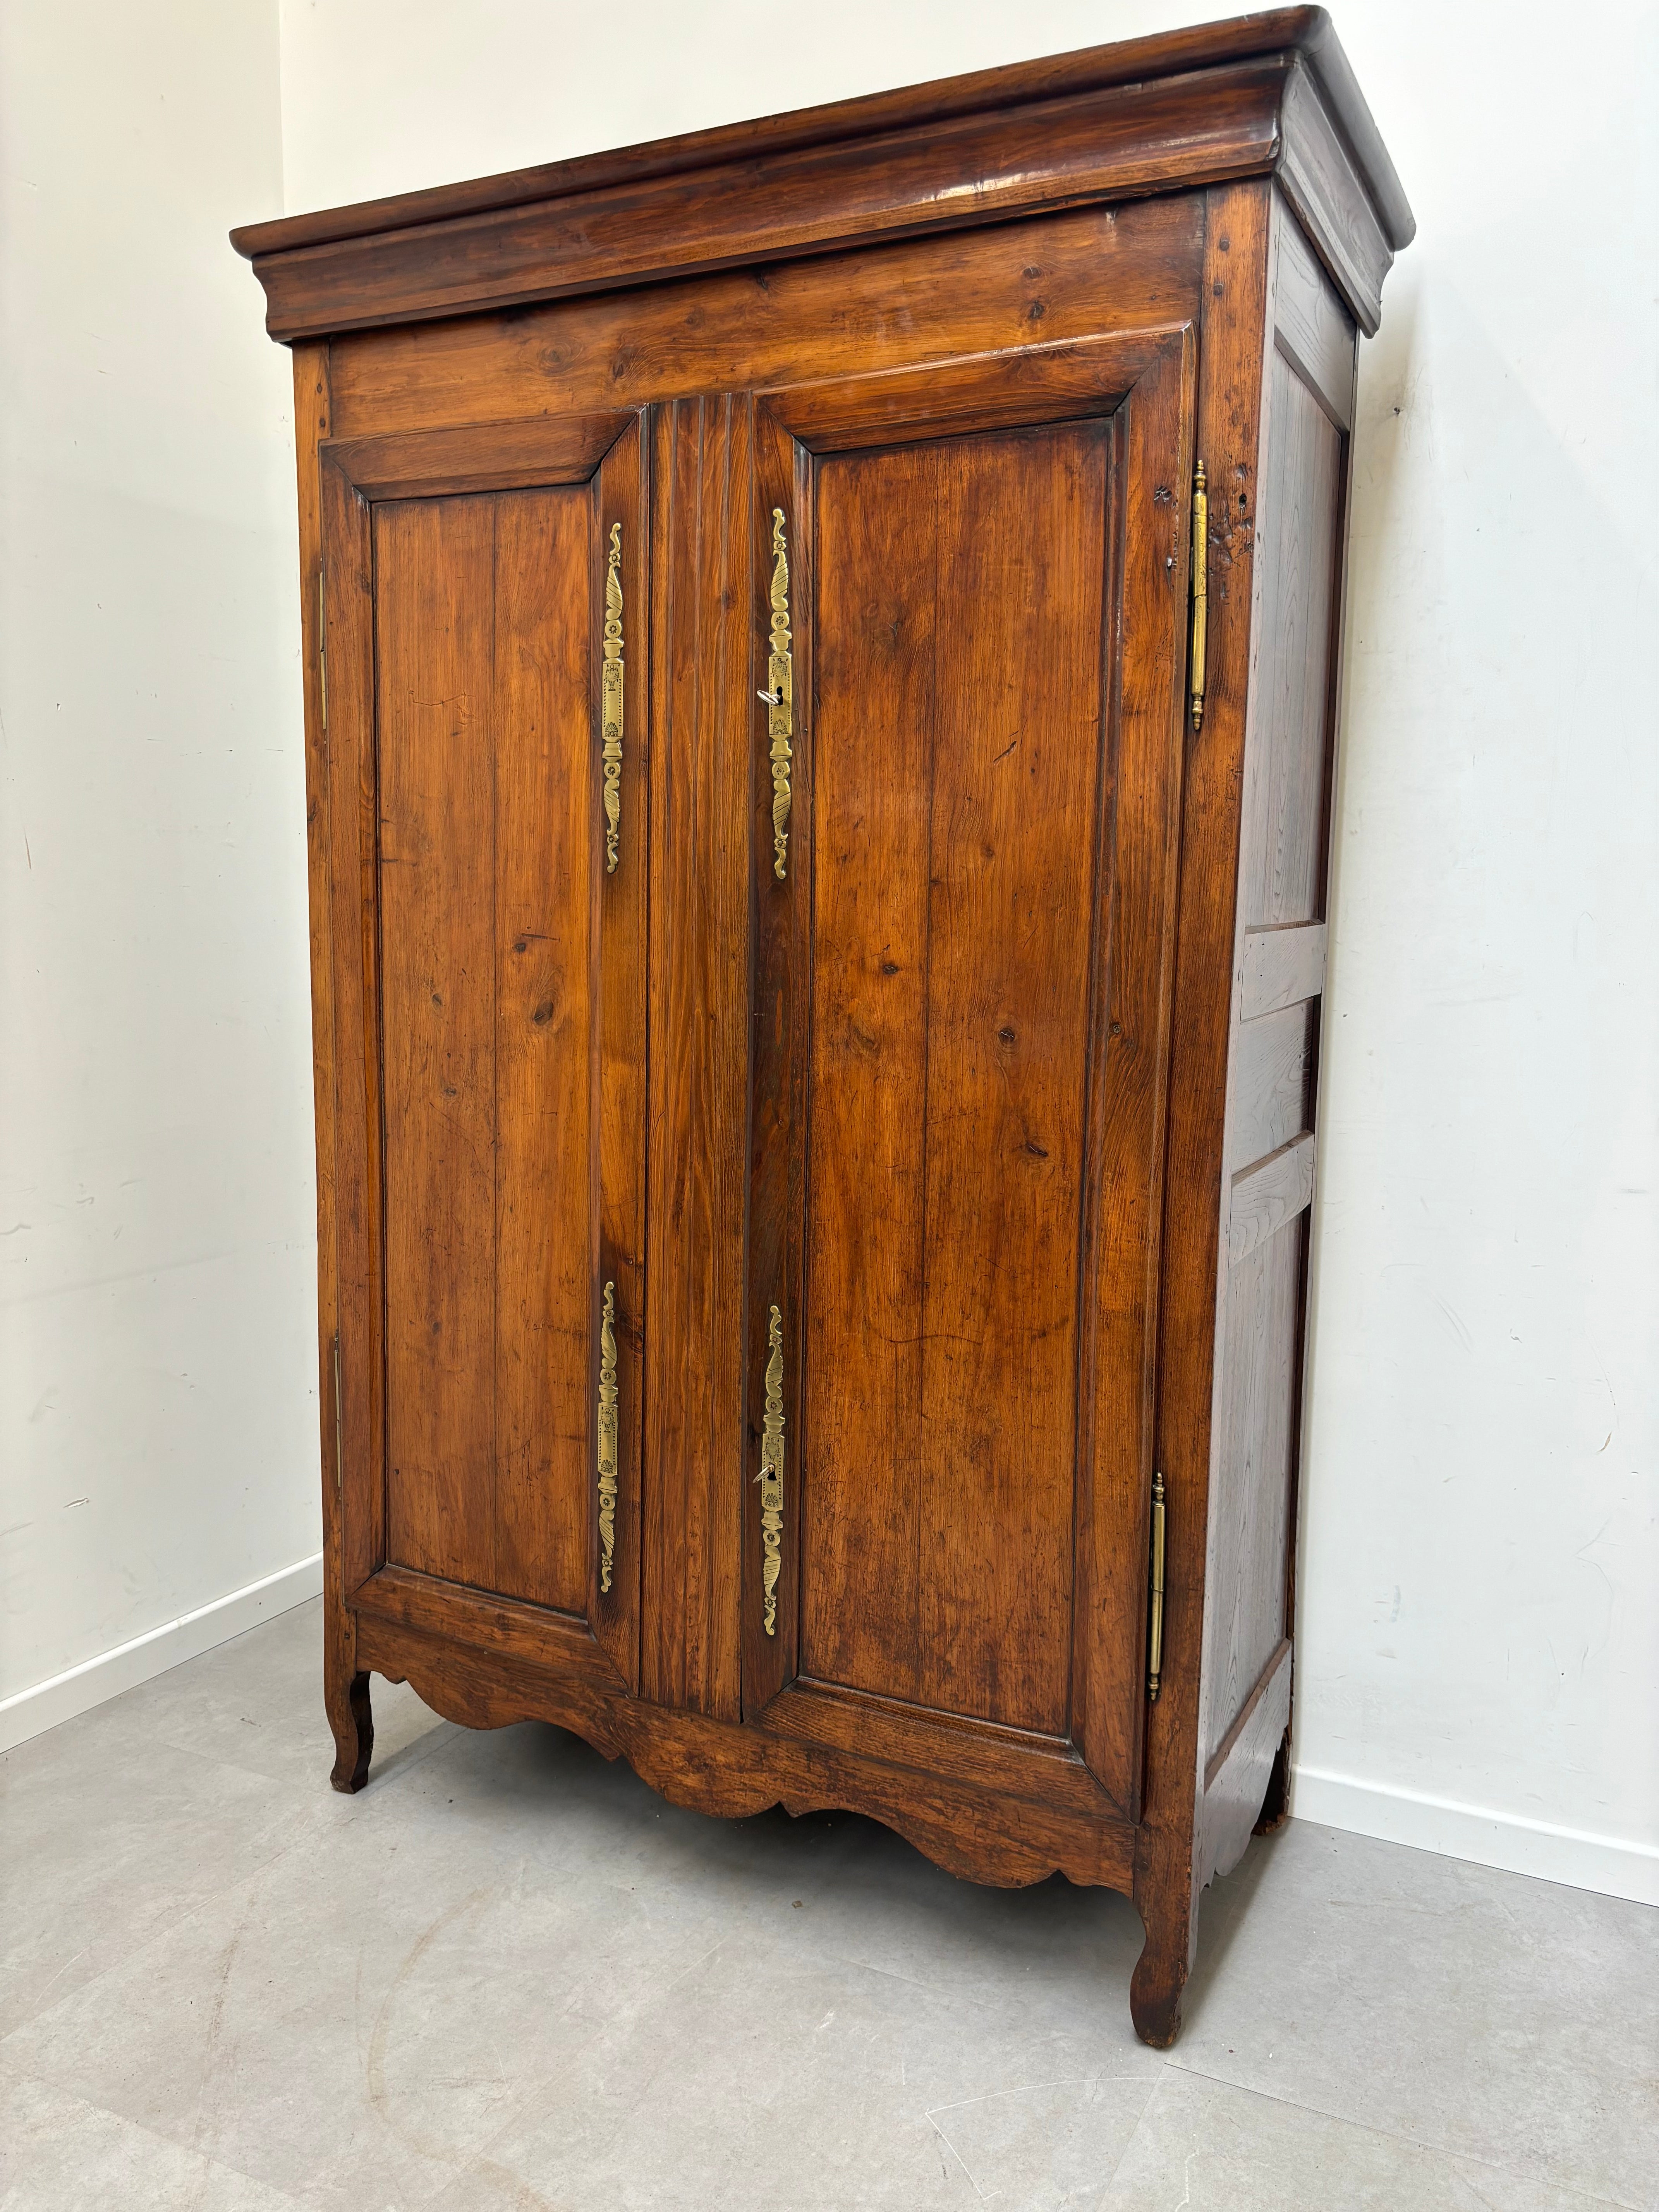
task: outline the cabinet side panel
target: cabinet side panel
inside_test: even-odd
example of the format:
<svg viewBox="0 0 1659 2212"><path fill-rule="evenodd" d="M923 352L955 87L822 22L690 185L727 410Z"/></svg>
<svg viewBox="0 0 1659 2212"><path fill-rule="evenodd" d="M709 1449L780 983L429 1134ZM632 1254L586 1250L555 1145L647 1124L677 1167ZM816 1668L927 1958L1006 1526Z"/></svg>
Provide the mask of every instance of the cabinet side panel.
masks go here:
<svg viewBox="0 0 1659 2212"><path fill-rule="evenodd" d="M1285 990L1307 989L1308 997L1258 1015L1243 988L1247 961L1278 946L1306 949L1324 915L1347 465L1347 436L1355 342L1353 325L1282 204L1275 204L1273 348L1268 362L1257 534L1259 576L1245 764L1227 1122L1224 1236L1231 1221L1237 1237L1221 1273L1218 1339L1220 1373L1206 1588L1202 1755L1212 1763L1289 1633L1310 1175L1288 1176L1287 1159L1307 1167L1316 1098L1322 958L1278 962ZM1249 1834L1238 1814L1251 1792L1230 1778L1230 1834L1207 1836L1210 1866L1225 1869ZM1263 1193L1278 1197L1265 1216L1257 1199ZM1237 1240L1241 1224L1253 1241L1247 1253Z"/></svg>
<svg viewBox="0 0 1659 2212"><path fill-rule="evenodd" d="M1232 1271L1225 1303L1222 1403L1211 1508L1217 1575L1210 1596L1211 1638L1205 1690L1205 1744L1212 1755L1254 1689L1285 1633L1286 1541L1295 1437L1295 1407L1306 1220L1305 1212L1249 1253Z"/></svg>
<svg viewBox="0 0 1659 2212"><path fill-rule="evenodd" d="M1276 350L1269 372L1268 442L1258 528L1265 567L1253 698L1241 893L1244 927L1306 922L1322 917L1329 701L1344 438L1283 350Z"/></svg>

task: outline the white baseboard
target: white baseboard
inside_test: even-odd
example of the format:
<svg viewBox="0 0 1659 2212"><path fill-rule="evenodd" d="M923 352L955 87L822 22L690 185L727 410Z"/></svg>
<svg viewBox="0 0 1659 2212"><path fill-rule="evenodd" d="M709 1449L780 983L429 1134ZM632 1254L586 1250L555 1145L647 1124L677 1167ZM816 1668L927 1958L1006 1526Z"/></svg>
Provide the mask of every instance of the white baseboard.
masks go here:
<svg viewBox="0 0 1659 2212"><path fill-rule="evenodd" d="M1659 1846L1551 1824L1310 1767L1293 1766L1289 1810L1294 1817L1561 1884L1651 1905L1659 1905Z"/></svg>
<svg viewBox="0 0 1659 2212"><path fill-rule="evenodd" d="M320 1553L185 1614L40 1683L0 1701L0 1753L241 1633L262 1621L321 1594L323 1559Z"/></svg>

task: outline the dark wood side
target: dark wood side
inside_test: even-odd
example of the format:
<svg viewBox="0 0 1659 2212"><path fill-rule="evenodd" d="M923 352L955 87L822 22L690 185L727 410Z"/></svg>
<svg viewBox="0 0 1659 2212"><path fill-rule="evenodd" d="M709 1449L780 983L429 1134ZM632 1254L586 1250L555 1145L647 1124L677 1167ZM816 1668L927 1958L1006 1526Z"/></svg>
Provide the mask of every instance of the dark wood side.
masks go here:
<svg viewBox="0 0 1659 2212"><path fill-rule="evenodd" d="M270 331L283 339L434 317L833 250L878 239L985 223L1085 199L1117 200L1283 169L1302 213L1363 324L1374 327L1381 275L1413 228L1400 185L1323 10L1293 9L1066 56L365 206L244 228L232 234L266 287Z"/></svg>
<svg viewBox="0 0 1659 2212"><path fill-rule="evenodd" d="M1207 193L1196 444L1212 487L1208 568L1208 688L1200 732L1187 738L1165 1182L1162 1346L1156 1426L1158 1462L1166 1477L1168 1542L1163 1685L1148 1717L1142 1820L1137 1832L1134 1893L1147 1938L1132 1981L1131 2006L1141 2039L1163 2048L1175 2040L1196 1929L1194 1805L1201 1759L1201 1642L1216 1375L1216 1287L1220 1267L1224 1157L1223 1118L1232 1023L1231 976L1237 908L1239 799L1243 783L1259 495L1257 469L1268 312L1272 188L1259 180Z"/></svg>
<svg viewBox="0 0 1659 2212"><path fill-rule="evenodd" d="M341 1541L343 1510L337 1324L335 1134L337 1066L333 994L330 788L322 659L322 526L318 450L331 432L327 344L309 342L295 347L293 357L300 546L301 639L318 1223L318 1339L324 1575L325 1703L336 1747L332 1786L350 1794L366 1781L374 1739L367 1675L356 1668L355 1623L346 1606Z"/></svg>
<svg viewBox="0 0 1659 2212"><path fill-rule="evenodd" d="M374 759L373 540L371 505L337 464L319 457L327 714L331 982L336 1042L334 1211L339 1369L343 1385L340 1411L340 1551L343 1589L354 1590L386 1558L384 1371L380 1352L383 1310L376 870L377 798Z"/></svg>
<svg viewBox="0 0 1659 2212"><path fill-rule="evenodd" d="M1356 334L1353 323L1310 247L1288 199L1273 194L1253 665L1243 777L1225 1142L1226 1191L1217 1297L1218 1374L1206 1583L1198 1881L1235 1863L1260 1813L1289 1720L1297 1492L1310 1214L1316 1168L1314 1123L1324 960L1324 928Z"/></svg>

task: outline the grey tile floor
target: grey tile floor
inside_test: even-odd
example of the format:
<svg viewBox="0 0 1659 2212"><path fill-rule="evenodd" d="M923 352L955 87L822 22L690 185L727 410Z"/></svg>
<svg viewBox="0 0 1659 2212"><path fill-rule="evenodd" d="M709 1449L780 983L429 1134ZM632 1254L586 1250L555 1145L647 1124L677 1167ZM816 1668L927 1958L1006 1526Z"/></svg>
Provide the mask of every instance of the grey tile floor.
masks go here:
<svg viewBox="0 0 1659 2212"><path fill-rule="evenodd" d="M375 1771L355 1801L327 1790L317 1607L301 1607L16 1750L0 1763L0 2207L275 2212L295 2206L429 2212L823 2212L995 2206L999 2212L1333 2212L1333 2208L1555 2212L1595 2204L1659 2209L1659 1912L1293 1822L1207 1895L1183 2039L1165 2057L1134 2042L1126 1999L1139 1923L1126 1901L1064 1884L1004 1893L954 1881L875 1823L839 1815L724 1823L674 1809L575 1739L537 1725L473 1735L378 1680Z"/></svg>

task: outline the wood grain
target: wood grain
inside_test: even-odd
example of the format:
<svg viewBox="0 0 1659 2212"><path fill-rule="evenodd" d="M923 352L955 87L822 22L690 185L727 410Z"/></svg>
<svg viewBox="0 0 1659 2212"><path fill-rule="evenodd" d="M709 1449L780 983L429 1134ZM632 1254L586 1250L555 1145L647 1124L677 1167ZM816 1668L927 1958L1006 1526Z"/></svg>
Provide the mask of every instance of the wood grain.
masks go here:
<svg viewBox="0 0 1659 2212"><path fill-rule="evenodd" d="M375 754L374 564L371 510L339 468L319 458L328 719L328 823L332 1001L335 1018L334 1206L337 1328L342 1380L337 1454L341 1473L340 1576L345 1589L362 1581L386 1556L385 1434L378 917L378 781Z"/></svg>
<svg viewBox="0 0 1659 2212"><path fill-rule="evenodd" d="M256 261L272 335L288 339L612 286L652 283L676 273L792 258L885 235L943 230L1090 198L1115 200L1285 169L1340 283L1357 285L1356 312L1374 313L1373 292L1395 246L1409 240L1413 221L1386 154L1323 11L1292 10L985 73L963 79L392 201L237 230L232 242Z"/></svg>
<svg viewBox="0 0 1659 2212"><path fill-rule="evenodd" d="M623 1756L647 1783L674 1803L715 1815L744 1818L779 1802L793 1814L841 1807L882 1820L942 1867L964 1879L1004 1887L1025 1887L1060 1872L1074 1882L1127 1889L1131 1881L1133 1832L1126 1822L1026 1798L1000 1799L975 1783L949 1780L887 1765L881 1760L690 1711L678 1711L611 1693L581 1667L537 1662L499 1651L482 1623L476 1643L464 1632L471 1624L430 1605L431 1630L360 1611L357 1632L364 1663L392 1680L407 1680L434 1711L463 1725L488 1729L538 1717L571 1728L609 1757Z"/></svg>
<svg viewBox="0 0 1659 2212"><path fill-rule="evenodd" d="M1354 161L1310 71L1298 64L1289 70L1281 109L1282 152L1278 174L1286 197L1314 241L1349 307L1366 335L1374 335L1380 324L1382 286L1393 260L1393 250L1376 210L1361 186Z"/></svg>
<svg viewBox="0 0 1659 2212"><path fill-rule="evenodd" d="M804 1659L815 1676L1056 1735L1065 1733L1076 1444L1077 1279L1089 974L1086 945L1099 762L1108 441L1103 427L963 439L825 465L817 483L817 705L812 1043L813 1167L808 1224Z"/></svg>
<svg viewBox="0 0 1659 2212"><path fill-rule="evenodd" d="M593 480L590 581L590 669L601 665L611 529L620 524L624 681L617 865L606 870L596 791L588 860L596 922L592 936L597 1027L592 1112L598 1139L598 1248L589 1298L597 1311L606 1283L614 1283L618 1403L618 1485L610 1589L603 1587L597 1481L589 1482L588 1617L611 1662L632 1690L639 1686L641 1589L644 1528L647 1326L647 1157L650 1118L650 1066L647 1048L647 906L652 839L651 735L653 665L652 649L653 536L643 422L638 416L611 447ZM589 758L598 757L601 746L599 684L589 681ZM586 1381L589 1408L598 1406L599 1343L592 1335ZM597 1437L588 1452L590 1475L597 1466Z"/></svg>
<svg viewBox="0 0 1659 2212"><path fill-rule="evenodd" d="M1267 1156L1313 1125L1318 1034L1315 1009L1304 1002L1241 1024L1234 1036L1230 1076L1227 1151L1229 1176Z"/></svg>
<svg viewBox="0 0 1659 2212"><path fill-rule="evenodd" d="M380 438L482 421L538 423L544 413L594 412L734 388L763 390L881 373L1113 333L1130 343L1192 316L1203 248L1201 203L1188 197L1109 208L1090 207L975 231L614 294L361 333L334 343L331 374L336 434Z"/></svg>
<svg viewBox="0 0 1659 2212"><path fill-rule="evenodd" d="M1355 338L1353 320L1335 293L1293 214L1281 198L1275 204L1273 234L1273 328L1275 343L1321 402L1334 425L1344 432L1351 428Z"/></svg>
<svg viewBox="0 0 1659 2212"><path fill-rule="evenodd" d="M597 1329L594 906L598 895L591 708L592 502L585 488L390 503L377 508L375 554L380 749L380 927L386 1146L389 1557L426 1573L580 1613L587 1597L592 1445L590 1353Z"/></svg>
<svg viewBox="0 0 1659 2212"><path fill-rule="evenodd" d="M1241 1708L1234 1723L1206 1765L1199 1815L1200 1863L1224 1875L1231 1871L1243 1854L1270 1787L1271 1774L1286 1741L1293 1683L1293 1646L1285 1638L1275 1648L1255 1687Z"/></svg>
<svg viewBox="0 0 1659 2212"><path fill-rule="evenodd" d="M1133 1892L1148 1936L1131 1984L1131 2008L1141 2039L1165 2048L1179 2033L1181 1998L1191 1963L1201 1876L1194 1855L1194 1778L1197 1774L1212 1471L1224 1126L1215 1107L1226 1091L1237 933L1238 805L1243 775L1255 581L1256 478L1268 320L1269 188L1255 183L1207 193L1197 444L1216 490L1210 507L1208 686L1201 732L1187 745L1182 813L1182 864L1171 1036L1157 1434L1167 1490L1168 1549L1163 1692L1148 1717L1143 1803Z"/></svg>
<svg viewBox="0 0 1659 2212"><path fill-rule="evenodd" d="M680 1802L726 1813L845 1804L881 1818L972 1879L1100 1881L1130 1887L1147 1931L1131 2007L1147 2041L1174 2038L1202 1886L1283 1798L1302 1360L1354 341L1403 226L1322 15L1302 10L698 140L638 150L256 240L274 292L365 327L297 356L325 1389L339 1339L338 1482L326 1509L325 1688L339 1787L362 1784L371 1741L367 1670L380 1668L472 1725L536 1716L576 1728ZM796 702L788 869L775 877L763 680L775 507L788 531ZM628 673L620 866L605 869L594 763L606 544L620 527ZM784 1322L785 1524L775 1637L763 1630L756 1472L773 1305ZM599 1298L615 1283L621 1443L615 1576L600 1586L593 1456ZM1195 455L1209 474L1209 688L1200 732L1184 712ZM1164 1474L1168 1531L1162 1694L1145 1701L1147 1511L1153 1468ZM1252 173L1200 192L1172 187L1238 159Z"/></svg>
<svg viewBox="0 0 1659 2212"><path fill-rule="evenodd" d="M1287 924L1245 933L1241 965L1240 1020L1248 1022L1318 995L1323 991L1326 959L1326 933L1323 923Z"/></svg>
<svg viewBox="0 0 1659 2212"><path fill-rule="evenodd" d="M486 1589L496 1588L495 1380L495 776L492 592L495 502L478 500L395 504L379 510L374 536L385 1152L388 1557L412 1567Z"/></svg>
<svg viewBox="0 0 1659 2212"><path fill-rule="evenodd" d="M650 1115L646 1456L649 1472L644 1526L641 1692L656 1701L736 1719L741 1709L739 1607L744 1338L744 1188L746 1172L748 763L755 647L750 620L752 405L745 393L663 408L654 419L653 475L660 569L653 593L652 812L649 981Z"/></svg>
<svg viewBox="0 0 1659 2212"><path fill-rule="evenodd" d="M570 415L330 441L326 457L370 500L427 498L587 481L609 448L634 421L630 413Z"/></svg>
<svg viewBox="0 0 1659 2212"><path fill-rule="evenodd" d="M943 124L983 111L1093 91L1287 52L1302 55L1364 169L1396 249L1410 242L1413 224L1392 164L1324 9L1294 6L1015 64L469 181L246 227L231 234L236 251L251 257L585 192L776 154L858 142L896 131Z"/></svg>
<svg viewBox="0 0 1659 2212"><path fill-rule="evenodd" d="M1261 528L1273 532L1265 562L1244 809L1245 843L1243 919L1248 927L1316 921L1322 918L1330 745L1334 706L1332 687L1344 440L1281 352L1273 353L1269 368L1270 427L1261 503Z"/></svg>
<svg viewBox="0 0 1659 2212"><path fill-rule="evenodd" d="M1044 210L1087 199L1119 200L1222 177L1271 173L1281 154L1280 106L1292 73L1281 58L1213 71L1200 84L1151 82L957 118L921 131L863 141L855 161L835 147L781 154L765 163L667 177L652 185L602 187L572 202L556 200L258 257L255 270L267 294L267 330L282 339L442 317L811 254Z"/></svg>
<svg viewBox="0 0 1659 2212"><path fill-rule="evenodd" d="M293 361L301 578L301 650L318 1234L318 1358L322 1524L324 1532L324 1695L336 1752L331 1785L348 1795L363 1787L372 1753L373 1729L368 1678L356 1668L354 1631L341 1581L343 1500L340 1382L336 1352L338 1322L335 1139L337 1064L334 1015L328 743L323 687L323 529L318 450L329 434L330 413L327 348L320 343L296 346Z"/></svg>
<svg viewBox="0 0 1659 2212"><path fill-rule="evenodd" d="M494 848L490 999L493 1002L494 1408L495 1568L493 1589L580 1613L587 1596L594 1455L592 1355L598 1332L598 902L601 871L592 717L592 563L597 533L591 497L574 489L503 493L495 503L493 660Z"/></svg>
<svg viewBox="0 0 1659 2212"><path fill-rule="evenodd" d="M1228 1218L1228 1255L1234 1267L1299 1215L1311 1202L1314 1184L1316 1142L1312 1132L1304 1132L1276 1152L1236 1174L1232 1182Z"/></svg>

